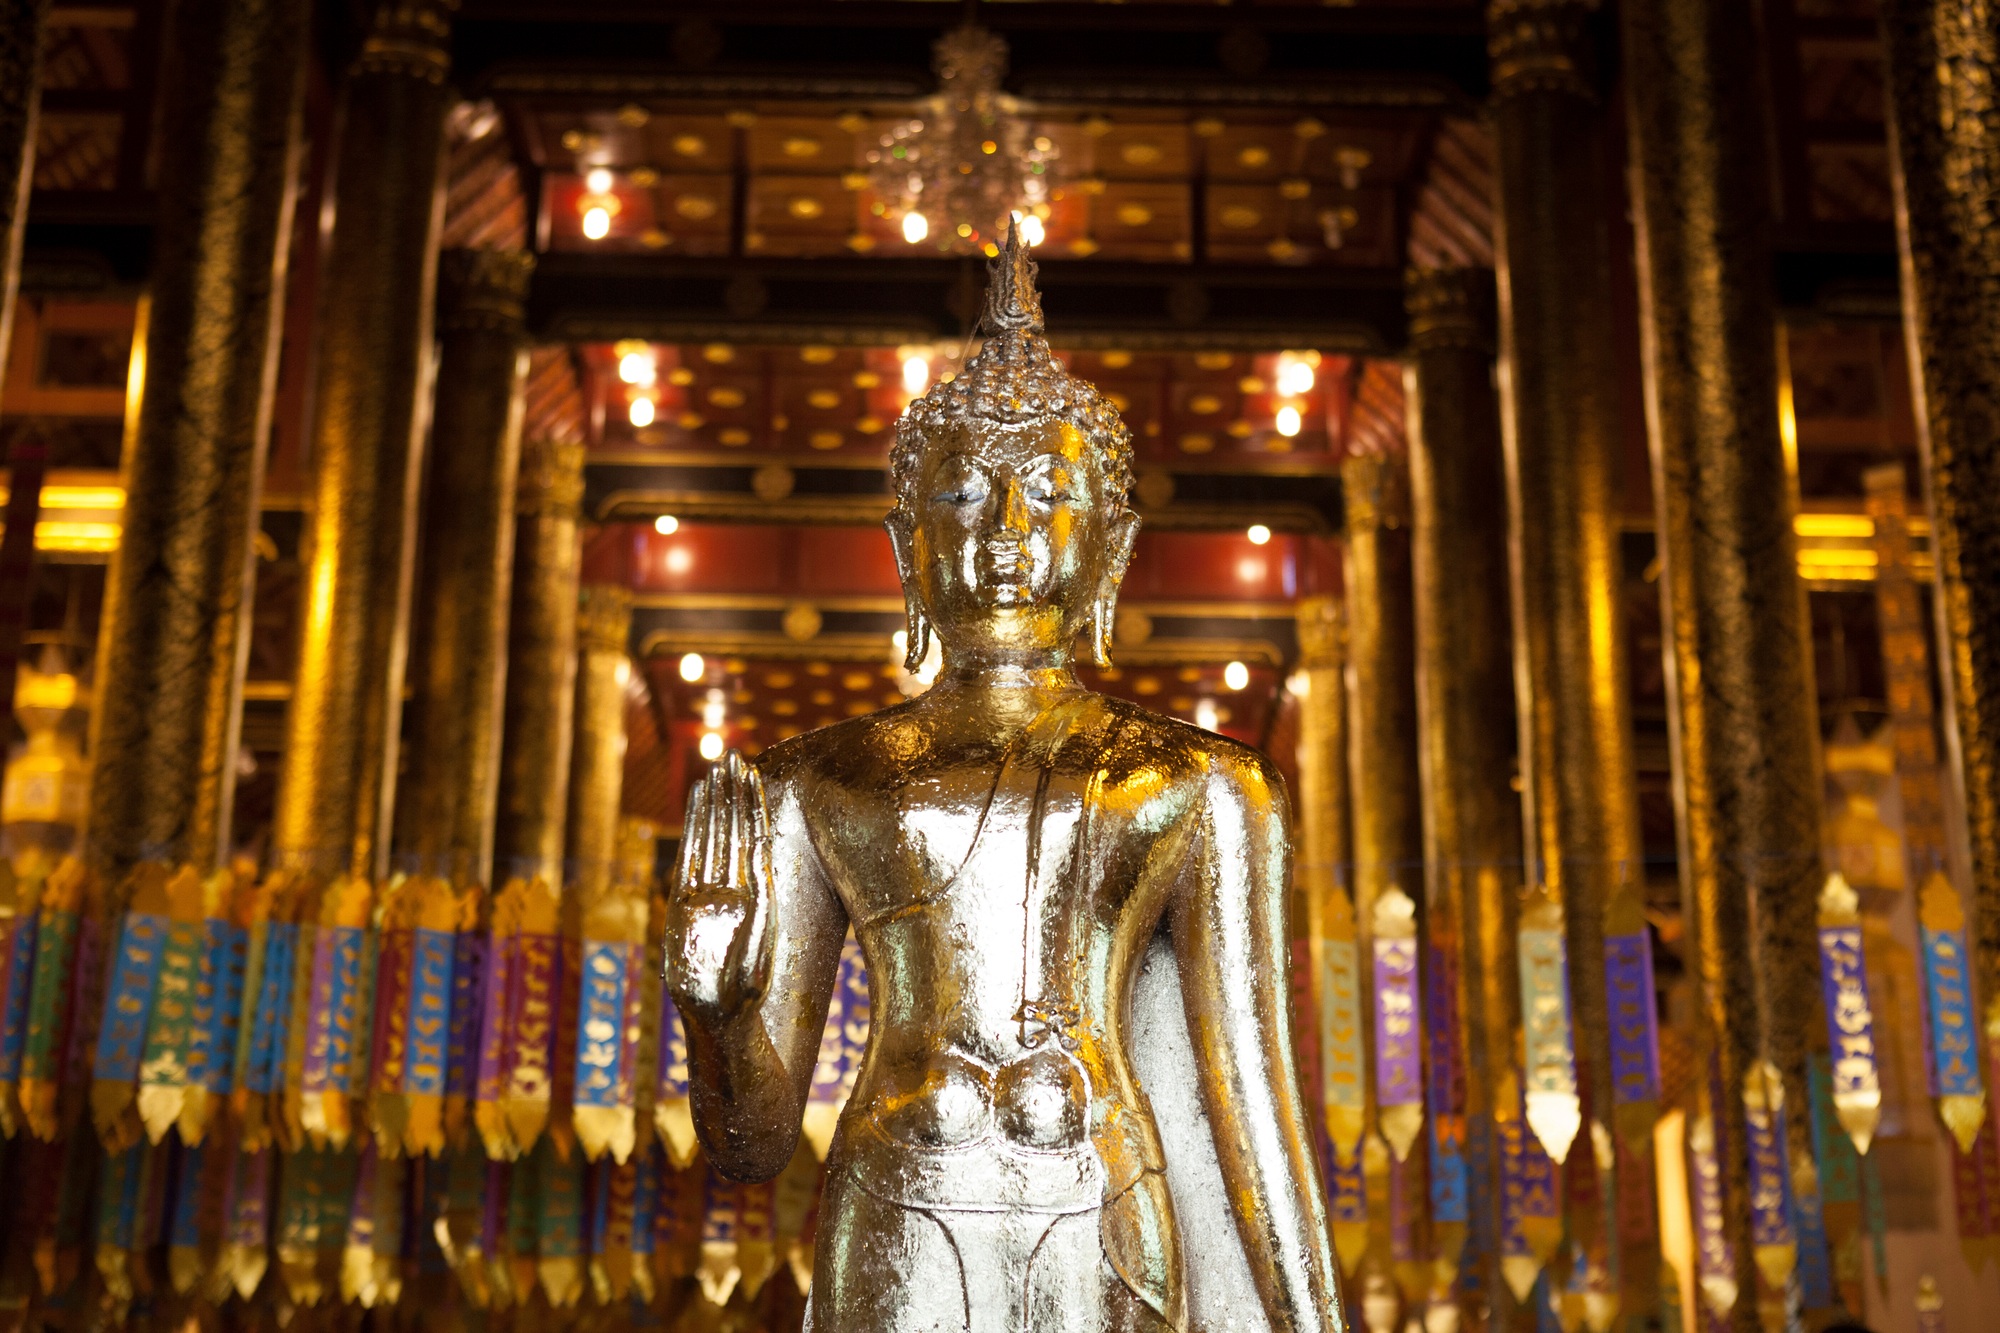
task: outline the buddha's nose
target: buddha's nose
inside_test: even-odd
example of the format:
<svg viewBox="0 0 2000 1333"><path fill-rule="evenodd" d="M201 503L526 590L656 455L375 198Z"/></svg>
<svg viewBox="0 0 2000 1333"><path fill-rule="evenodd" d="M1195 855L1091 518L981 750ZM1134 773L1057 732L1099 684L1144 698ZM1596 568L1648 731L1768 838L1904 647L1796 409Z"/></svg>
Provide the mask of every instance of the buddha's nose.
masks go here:
<svg viewBox="0 0 2000 1333"><path fill-rule="evenodd" d="M1031 531L1031 521L1024 487L1019 479L1009 478L1002 489L998 525L1000 532L1011 536L1024 537Z"/></svg>

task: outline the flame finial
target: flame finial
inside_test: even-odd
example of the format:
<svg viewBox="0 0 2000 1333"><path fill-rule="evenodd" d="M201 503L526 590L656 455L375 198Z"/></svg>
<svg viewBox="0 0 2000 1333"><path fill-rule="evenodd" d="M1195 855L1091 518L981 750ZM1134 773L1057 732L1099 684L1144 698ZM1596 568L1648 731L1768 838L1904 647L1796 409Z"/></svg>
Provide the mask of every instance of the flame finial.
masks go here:
<svg viewBox="0 0 2000 1333"><path fill-rule="evenodd" d="M1005 244L989 264L989 283L982 326L992 335L1022 332L1039 336L1044 330L1042 306L1036 283L1038 268L1023 237L1020 215L1011 215Z"/></svg>

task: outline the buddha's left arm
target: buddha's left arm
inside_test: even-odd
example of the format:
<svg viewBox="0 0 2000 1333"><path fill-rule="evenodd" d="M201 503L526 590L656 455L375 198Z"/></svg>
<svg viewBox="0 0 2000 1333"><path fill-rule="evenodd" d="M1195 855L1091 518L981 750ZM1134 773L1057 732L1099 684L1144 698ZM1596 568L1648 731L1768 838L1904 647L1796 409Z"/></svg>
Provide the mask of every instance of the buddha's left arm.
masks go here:
<svg viewBox="0 0 2000 1333"><path fill-rule="evenodd" d="M1295 1061L1290 1018L1290 968L1286 910L1289 870L1288 803L1281 777L1262 756L1231 751L1212 760L1196 855L1185 872L1172 910L1174 939L1203 1097L1237 1225L1275 1333L1341 1329L1335 1266L1312 1129Z"/></svg>

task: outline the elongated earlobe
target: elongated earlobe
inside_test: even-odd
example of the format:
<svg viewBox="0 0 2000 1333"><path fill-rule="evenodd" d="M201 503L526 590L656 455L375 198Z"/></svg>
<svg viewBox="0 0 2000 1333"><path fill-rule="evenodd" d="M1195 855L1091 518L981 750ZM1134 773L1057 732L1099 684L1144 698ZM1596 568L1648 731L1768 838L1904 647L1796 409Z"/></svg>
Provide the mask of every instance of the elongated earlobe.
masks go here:
<svg viewBox="0 0 2000 1333"><path fill-rule="evenodd" d="M1115 585L1109 585L1099 594L1092 618L1092 661L1098 668L1109 668L1112 664L1109 648L1114 628L1116 596Z"/></svg>
<svg viewBox="0 0 2000 1333"><path fill-rule="evenodd" d="M920 668L928 652L930 635L930 625L915 597L906 597L907 650L904 665L905 670L914 673Z"/></svg>

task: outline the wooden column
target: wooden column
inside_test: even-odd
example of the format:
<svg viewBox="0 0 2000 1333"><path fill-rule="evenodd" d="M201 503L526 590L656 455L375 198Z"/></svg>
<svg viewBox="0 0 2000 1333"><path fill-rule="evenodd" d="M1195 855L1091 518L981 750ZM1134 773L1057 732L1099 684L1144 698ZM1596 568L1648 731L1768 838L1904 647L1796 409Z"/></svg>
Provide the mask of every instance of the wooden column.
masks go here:
<svg viewBox="0 0 2000 1333"><path fill-rule="evenodd" d="M334 180L335 215L325 274L310 464L301 642L286 729L285 764L274 821L274 851L278 863L321 874L347 872L371 879L384 875L402 706L417 499L428 407L438 236L442 219L441 176L451 0L382 6L346 89Z"/></svg>
<svg viewBox="0 0 2000 1333"><path fill-rule="evenodd" d="M300 146L308 16L287 0L225 0L177 8L166 28L166 66L203 74L171 82L161 109L158 216L149 315L144 326L144 388L126 451L123 532L109 575L99 643L88 832L90 860L101 875L116 879L142 859L213 869L227 861L263 469L271 423Z"/></svg>
<svg viewBox="0 0 2000 1333"><path fill-rule="evenodd" d="M504 727L493 865L500 878L538 879L554 888L562 885L574 726L580 557L578 526L582 490L583 445L537 438L525 444L518 487L512 615L509 622Z"/></svg>
<svg viewBox="0 0 2000 1333"><path fill-rule="evenodd" d="M625 725L626 691L632 672L628 646L631 618L631 594L623 586L594 584L583 587L577 617L578 661L575 701L575 740L570 771L567 846L570 881L581 901L590 902L610 886L617 858L617 838L626 740Z"/></svg>
<svg viewBox="0 0 2000 1333"><path fill-rule="evenodd" d="M1516 943L1522 831L1520 803L1510 780L1516 758L1505 508L1494 500L1505 491L1499 408L1493 380L1493 274L1486 269L1412 270L1405 288L1412 324L1408 373L1411 511L1426 893L1433 934L1453 932L1466 1063L1466 1120L1484 1130L1494 1118L1516 1063L1515 1036L1521 1017ZM1468 1169L1479 1174L1469 1198L1482 1212L1472 1226L1486 1236L1500 1235L1502 1180L1490 1130L1469 1142ZM1503 1286L1498 1252L1486 1253L1478 1283L1490 1296Z"/></svg>
<svg viewBox="0 0 2000 1333"><path fill-rule="evenodd" d="M411 750L396 830L397 852L409 871L443 877L455 884L487 883L491 867L516 520L515 506L527 357L524 306L534 257L516 250L454 250L444 256L439 320L443 329L424 527L424 557L413 632L418 669L410 723Z"/></svg>
<svg viewBox="0 0 2000 1333"><path fill-rule="evenodd" d="M1936 0L1883 0L1903 299L1936 559L1939 639L1948 668L1943 674L1946 747L1965 811L1972 866L1970 926L1989 1062L2000 1035L2000 504L2000 266L2000 233L1991 211L2000 178L2000 101L1996 101L1994 71L2000 68L2000 28L1989 5Z"/></svg>
<svg viewBox="0 0 2000 1333"><path fill-rule="evenodd" d="M1563 913L1577 1073L1592 1116L1602 1120L1611 1104L1603 949L1605 907L1617 885L1642 873L1621 615L1617 501L1618 418L1600 112L1589 70L1591 0L1494 0L1488 10L1499 199L1500 380L1510 529L1516 700L1524 804L1526 884L1544 887ZM1553 1157L1566 1158L1582 1106L1544 1118L1530 1102L1529 1119Z"/></svg>
<svg viewBox="0 0 2000 1333"><path fill-rule="evenodd" d="M1793 538L1794 481L1779 423L1778 329L1771 250L1774 222L1758 44L1746 39L1742 8L1725 0L1630 0L1623 8L1648 414L1660 559L1684 908L1698 1003L1700 1067L1713 1072L1723 1226L1734 1252L1736 1300L1704 1270L1702 1288L1714 1316L1739 1329L1783 1327L1792 1259L1772 1237L1792 1225L1781 1204L1760 1204L1806 1146L1805 1037L1819 1004L1815 906L1823 875L1820 854L1822 788L1809 624ZM1791 1146L1777 1146L1763 1166L1757 1137L1776 1097L1790 1110Z"/></svg>

